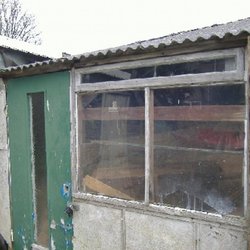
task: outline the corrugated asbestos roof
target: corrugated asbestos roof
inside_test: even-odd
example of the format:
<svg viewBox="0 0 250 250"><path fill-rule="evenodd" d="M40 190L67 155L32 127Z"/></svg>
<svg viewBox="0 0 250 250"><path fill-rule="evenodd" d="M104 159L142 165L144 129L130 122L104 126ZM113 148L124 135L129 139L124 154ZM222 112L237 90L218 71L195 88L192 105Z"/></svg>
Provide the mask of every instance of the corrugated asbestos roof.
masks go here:
<svg viewBox="0 0 250 250"><path fill-rule="evenodd" d="M150 40L140 41L126 45L121 46L108 49L91 52L69 57L56 59L24 65L14 67L6 68L3 73L18 71L23 71L34 68L39 67L57 65L61 65L65 64L65 68L69 68L76 62L83 60L91 59L96 58L96 59L105 57L110 56L132 54L137 51L157 50L158 49L163 48L174 45L182 44L188 42L193 42L204 41L212 39L221 39L232 36L238 36L244 33L250 34L250 17L239 20L234 22L230 22L225 24L213 25L208 27L176 33L168 35L163 37L151 39Z"/></svg>
<svg viewBox="0 0 250 250"><path fill-rule="evenodd" d="M54 58L50 55L47 55L47 54L41 46L36 45L26 42L15 39L10 38L2 35L0 35L0 47L2 47L4 48L19 51L28 54L28 53L33 55L43 57L49 59Z"/></svg>

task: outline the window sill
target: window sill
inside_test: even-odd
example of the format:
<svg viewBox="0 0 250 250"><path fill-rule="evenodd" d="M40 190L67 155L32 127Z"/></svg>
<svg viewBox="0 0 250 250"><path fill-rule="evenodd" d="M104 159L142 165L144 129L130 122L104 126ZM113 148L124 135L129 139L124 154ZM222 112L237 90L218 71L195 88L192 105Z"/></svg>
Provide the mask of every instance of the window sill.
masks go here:
<svg viewBox="0 0 250 250"><path fill-rule="evenodd" d="M247 221L245 217L236 216L232 215L222 215L213 213L209 213L200 211L188 210L183 208L173 207L168 207L163 205L153 204L148 205L142 202L134 201L130 201L99 195L95 195L87 193L73 193L73 201L75 205L82 202L87 202L94 203L98 205L110 207L120 209L124 209L136 211L139 213L146 213L154 215L159 217L176 219L185 221L190 222L207 223L211 223L225 225L234 226L239 228L243 230L247 228Z"/></svg>

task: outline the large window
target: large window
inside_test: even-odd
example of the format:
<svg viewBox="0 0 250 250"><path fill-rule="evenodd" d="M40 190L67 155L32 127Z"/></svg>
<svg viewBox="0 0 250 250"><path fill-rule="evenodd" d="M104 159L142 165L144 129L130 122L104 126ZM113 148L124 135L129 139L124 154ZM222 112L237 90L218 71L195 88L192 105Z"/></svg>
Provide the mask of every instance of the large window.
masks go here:
<svg viewBox="0 0 250 250"><path fill-rule="evenodd" d="M93 89L82 83L82 77L79 83L81 87L77 89L78 131L78 183L79 191L130 200L139 201L214 213L240 215L244 214L244 190L246 161L246 151L245 133L247 124L247 118L245 94L245 83L241 81L231 81L207 83L207 73L203 74L204 78L201 83L193 86L194 77L185 84L173 86L167 84L168 78L174 78L166 73L166 84L150 84L146 80L145 85L131 88L128 82L129 89L124 85L120 88L109 90L110 85L105 83L105 78L99 87ZM238 71L237 60L231 60L204 61L200 64L193 61L190 65L186 62L175 67L176 64L158 67L159 72L164 72L168 69L177 70L181 67L197 72L202 75L203 70L211 72L223 71L226 77L227 69Z"/></svg>

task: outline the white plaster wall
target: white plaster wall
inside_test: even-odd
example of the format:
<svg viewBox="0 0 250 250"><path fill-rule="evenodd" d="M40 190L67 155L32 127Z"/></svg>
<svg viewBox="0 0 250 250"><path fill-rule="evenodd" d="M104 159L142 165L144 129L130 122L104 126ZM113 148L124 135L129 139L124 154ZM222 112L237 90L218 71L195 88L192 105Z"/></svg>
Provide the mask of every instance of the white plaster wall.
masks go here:
<svg viewBox="0 0 250 250"><path fill-rule="evenodd" d="M73 221L74 229L74 235L73 239L74 249L103 250L163 250L167 249L172 250L247 250L247 232L239 227L224 224L223 226L219 223L209 223L204 216L204 220L193 220L189 218L174 216L157 216L157 212L153 213L148 213L140 209L121 207L114 205L103 206L102 204L95 203L91 204L87 201L77 202L73 202L79 207L79 211L74 211Z"/></svg>
<svg viewBox="0 0 250 250"><path fill-rule="evenodd" d="M240 231L232 230L229 228L224 228L205 225L200 225L199 234L199 249L204 250L217 250L221 249L230 250L247 250L247 239L246 234Z"/></svg>
<svg viewBox="0 0 250 250"><path fill-rule="evenodd" d="M8 156L7 137L6 114L5 110L6 104L6 98L4 85L2 79L0 79L0 192L0 232L9 244L10 244L11 240L10 233L11 229L10 208L9 186L8 177L9 170Z"/></svg>
<svg viewBox="0 0 250 250"><path fill-rule="evenodd" d="M193 224L176 220L162 218L145 214L141 214L133 212L126 212L125 218L126 228L126 250L142 250L163 249L180 250L195 249L195 242L193 238L194 232Z"/></svg>
<svg viewBox="0 0 250 250"><path fill-rule="evenodd" d="M2 79L0 79L0 150L8 149L7 148L7 140L6 123L6 115L5 110L6 102L5 87L3 83Z"/></svg>
<svg viewBox="0 0 250 250"><path fill-rule="evenodd" d="M91 250L117 250L122 249L122 233L121 214L121 210L97 206L88 204L79 204L79 211L75 212L73 217L74 233L73 243L74 245L74 249Z"/></svg>

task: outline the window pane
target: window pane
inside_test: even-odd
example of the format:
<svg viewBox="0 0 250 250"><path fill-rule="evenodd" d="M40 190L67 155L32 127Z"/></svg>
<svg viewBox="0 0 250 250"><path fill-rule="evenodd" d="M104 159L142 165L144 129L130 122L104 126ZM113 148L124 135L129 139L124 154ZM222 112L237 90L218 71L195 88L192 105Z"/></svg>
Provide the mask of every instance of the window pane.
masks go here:
<svg viewBox="0 0 250 250"><path fill-rule="evenodd" d="M226 214L232 214L241 215L243 212L243 194L242 177L244 142L244 85L232 85L230 86L196 87L169 89L160 89L154 91L154 177L155 202L189 209Z"/></svg>
<svg viewBox="0 0 250 250"><path fill-rule="evenodd" d="M104 70L101 72L97 73L81 74L81 83L93 83L111 81L117 81L133 79L137 79L157 77L166 76L172 76L188 74L197 74L213 72L220 72L231 71L236 70L236 56L230 56L232 57L218 59L206 60L199 60L191 62L186 62L170 64L154 65L148 67L144 67L125 69L118 69Z"/></svg>
<svg viewBox="0 0 250 250"><path fill-rule="evenodd" d="M92 83L110 81L116 81L133 79L144 78L149 78L154 76L154 67L142 67L140 68L127 69L117 70L105 70L101 73L97 73L83 74L82 77L81 83Z"/></svg>
<svg viewBox="0 0 250 250"><path fill-rule="evenodd" d="M144 137L144 91L127 91L125 92L117 92L93 94L81 95L78 100L79 120L79 143L80 167L79 171L80 175L79 183L82 191L83 191L131 200L143 200L144 198Z"/></svg>
<svg viewBox="0 0 250 250"><path fill-rule="evenodd" d="M188 74L196 74L212 72L219 72L235 70L236 68L236 64L235 57L231 57L233 58L218 59L202 61L187 62L175 64L162 65L157 67L157 76L170 76Z"/></svg>
<svg viewBox="0 0 250 250"><path fill-rule="evenodd" d="M30 108L31 134L32 142L32 164L34 176L33 181L33 200L34 204L35 224L35 237L36 243L47 248L49 244L49 233L48 216L47 177L46 154L45 129L44 99L44 93L32 93L34 94L29 94Z"/></svg>

